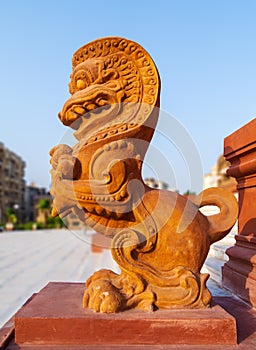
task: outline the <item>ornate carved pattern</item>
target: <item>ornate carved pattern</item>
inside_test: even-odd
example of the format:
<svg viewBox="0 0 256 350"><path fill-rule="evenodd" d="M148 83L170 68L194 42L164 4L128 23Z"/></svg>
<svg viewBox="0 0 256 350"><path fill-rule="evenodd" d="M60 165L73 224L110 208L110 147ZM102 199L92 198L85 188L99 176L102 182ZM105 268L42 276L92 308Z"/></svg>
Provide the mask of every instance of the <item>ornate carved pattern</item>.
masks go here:
<svg viewBox="0 0 256 350"><path fill-rule="evenodd" d="M97 40L82 47L73 55L73 69L69 88L72 95L65 103L59 117L63 124L73 128L78 142L74 147L60 145L53 148L51 152L52 193L54 197L53 214L63 217L72 211L84 222L102 234L112 237L112 254L121 269L120 276L108 270L100 270L87 280L83 305L99 312L115 312L135 307L147 310L153 310L157 308L186 308L205 307L210 305L211 296L206 286L208 276L200 273L211 243L223 237L232 228L237 216L237 203L231 194L219 189L211 189L203 192L193 203L176 193L151 189L144 184L141 175L142 163L157 122L158 114L160 83L156 67L147 52L138 44L128 40L114 37ZM220 209L220 214L207 218L199 210L199 206L209 204L217 205Z"/></svg>

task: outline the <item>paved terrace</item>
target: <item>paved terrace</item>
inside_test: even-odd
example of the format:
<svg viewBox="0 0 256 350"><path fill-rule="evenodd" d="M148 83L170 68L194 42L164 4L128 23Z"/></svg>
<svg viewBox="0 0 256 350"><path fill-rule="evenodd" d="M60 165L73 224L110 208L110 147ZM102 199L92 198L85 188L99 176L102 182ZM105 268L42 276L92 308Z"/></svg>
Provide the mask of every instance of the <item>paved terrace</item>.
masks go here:
<svg viewBox="0 0 256 350"><path fill-rule="evenodd" d="M64 281L83 282L95 271L103 267L117 271L117 267L112 258L109 250L105 250L100 254L91 253L91 231L82 231L72 232L65 229L61 230L18 231L0 233L0 327L16 312L33 293L37 292L50 281Z"/></svg>

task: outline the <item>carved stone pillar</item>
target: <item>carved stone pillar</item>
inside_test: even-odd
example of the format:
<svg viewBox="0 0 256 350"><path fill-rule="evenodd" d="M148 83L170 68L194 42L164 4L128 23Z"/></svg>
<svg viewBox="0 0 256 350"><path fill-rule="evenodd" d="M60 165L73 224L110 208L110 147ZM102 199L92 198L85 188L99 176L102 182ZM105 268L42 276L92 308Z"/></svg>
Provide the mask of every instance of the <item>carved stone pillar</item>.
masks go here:
<svg viewBox="0 0 256 350"><path fill-rule="evenodd" d="M256 305L256 119L253 120L227 137L224 142L224 157L232 164L226 173L236 178L237 183L239 206L238 233L235 246L228 249L226 253L229 257L229 261L223 266L223 285L237 295L255 307Z"/></svg>

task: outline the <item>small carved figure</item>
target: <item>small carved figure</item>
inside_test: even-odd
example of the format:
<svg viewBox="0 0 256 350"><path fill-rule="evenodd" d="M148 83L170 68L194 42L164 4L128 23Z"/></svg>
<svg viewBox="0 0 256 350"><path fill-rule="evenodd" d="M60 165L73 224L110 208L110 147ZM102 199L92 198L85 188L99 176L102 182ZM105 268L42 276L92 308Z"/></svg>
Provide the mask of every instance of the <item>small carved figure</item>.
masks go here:
<svg viewBox="0 0 256 350"><path fill-rule="evenodd" d="M87 281L82 305L96 311L110 313L137 307L146 310L177 308L198 308L210 306L211 295L206 286L209 275L200 273L211 244L223 238L231 229L237 219L237 204L233 194L218 188L213 188L203 191L194 202L172 191L152 189L145 185L141 176L143 160L153 134L158 119L160 80L154 62L145 50L136 43L119 37L111 37L94 41L80 48L73 56L73 68L69 89L72 96L65 103L59 117L63 124L76 130L74 134L78 142L73 148L62 144L51 149L52 194L54 198L53 214L63 217L72 211L85 223L101 234L112 237L112 256L121 269L120 275L108 270L101 270L94 273ZM205 205L217 205L221 211L217 214L209 217L204 216L198 209Z"/></svg>

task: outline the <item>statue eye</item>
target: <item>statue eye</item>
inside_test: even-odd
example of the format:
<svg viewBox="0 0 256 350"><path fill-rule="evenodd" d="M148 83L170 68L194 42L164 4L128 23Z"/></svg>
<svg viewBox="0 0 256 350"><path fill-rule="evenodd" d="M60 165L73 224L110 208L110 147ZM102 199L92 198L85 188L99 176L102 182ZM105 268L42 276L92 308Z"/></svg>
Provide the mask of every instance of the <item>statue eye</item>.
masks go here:
<svg viewBox="0 0 256 350"><path fill-rule="evenodd" d="M86 81L83 79L77 79L76 83L77 89L81 90L87 87Z"/></svg>

